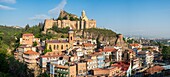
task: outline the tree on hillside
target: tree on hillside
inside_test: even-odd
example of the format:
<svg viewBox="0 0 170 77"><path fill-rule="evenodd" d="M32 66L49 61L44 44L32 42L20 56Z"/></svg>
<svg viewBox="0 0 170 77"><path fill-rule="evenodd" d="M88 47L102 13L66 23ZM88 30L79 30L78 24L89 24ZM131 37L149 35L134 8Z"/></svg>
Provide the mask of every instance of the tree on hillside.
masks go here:
<svg viewBox="0 0 170 77"><path fill-rule="evenodd" d="M26 31L30 28L28 23L25 27L25 31Z"/></svg>
<svg viewBox="0 0 170 77"><path fill-rule="evenodd" d="M58 32L58 27L56 23L54 23L52 29L53 31Z"/></svg>
<svg viewBox="0 0 170 77"><path fill-rule="evenodd" d="M33 47L37 46L37 42L35 42L37 41L33 42Z"/></svg>
<svg viewBox="0 0 170 77"><path fill-rule="evenodd" d="M170 59L170 46L163 46L162 53L164 59Z"/></svg>
<svg viewBox="0 0 170 77"><path fill-rule="evenodd" d="M98 50L101 46L101 42L99 41L99 37L101 36L98 36L96 40L97 44L97 48Z"/></svg>

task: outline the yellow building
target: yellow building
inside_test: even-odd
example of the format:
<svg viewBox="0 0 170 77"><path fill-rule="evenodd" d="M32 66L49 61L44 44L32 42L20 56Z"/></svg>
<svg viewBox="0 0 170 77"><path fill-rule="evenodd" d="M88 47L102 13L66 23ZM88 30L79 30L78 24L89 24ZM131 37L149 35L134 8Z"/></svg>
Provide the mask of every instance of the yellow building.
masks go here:
<svg viewBox="0 0 170 77"><path fill-rule="evenodd" d="M55 52L60 53L63 51L67 50L72 49L73 45L74 36L73 38L74 31L73 30L69 30L68 35L68 37L69 35L68 40L48 40L46 41L46 45L48 50L51 50Z"/></svg>

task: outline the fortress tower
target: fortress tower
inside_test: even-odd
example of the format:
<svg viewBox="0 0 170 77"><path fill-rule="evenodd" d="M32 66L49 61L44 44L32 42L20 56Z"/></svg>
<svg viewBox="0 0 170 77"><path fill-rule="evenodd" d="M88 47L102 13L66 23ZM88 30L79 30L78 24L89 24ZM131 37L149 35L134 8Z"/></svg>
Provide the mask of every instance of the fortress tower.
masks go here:
<svg viewBox="0 0 170 77"><path fill-rule="evenodd" d="M48 30L49 29L53 27L55 23L56 26L58 26L58 28L72 27L73 30L81 30L91 28L96 28L96 21L92 19L90 20L88 19L84 10L81 12L81 15L79 19L76 15L65 12L67 11L62 10L61 9L60 14L58 18L60 18L56 20L52 19L46 19L44 22L44 32L42 33L46 33Z"/></svg>
<svg viewBox="0 0 170 77"><path fill-rule="evenodd" d="M72 46L74 41L73 42L74 39L74 35L73 37L74 34L74 32L71 27L68 33L68 41L70 44L70 46Z"/></svg>
<svg viewBox="0 0 170 77"><path fill-rule="evenodd" d="M82 11L81 20L84 21L88 21L88 19L84 10Z"/></svg>

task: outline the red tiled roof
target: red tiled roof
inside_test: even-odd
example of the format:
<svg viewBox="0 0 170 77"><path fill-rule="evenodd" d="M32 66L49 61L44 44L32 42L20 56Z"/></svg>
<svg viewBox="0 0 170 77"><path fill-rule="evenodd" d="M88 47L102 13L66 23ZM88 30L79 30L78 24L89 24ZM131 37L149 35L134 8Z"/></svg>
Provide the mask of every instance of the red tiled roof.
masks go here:
<svg viewBox="0 0 170 77"><path fill-rule="evenodd" d="M98 56L103 54L100 52L95 52L88 55L89 56Z"/></svg>
<svg viewBox="0 0 170 77"><path fill-rule="evenodd" d="M58 68L62 68L65 69L70 68L68 66L58 65L54 65Z"/></svg>
<svg viewBox="0 0 170 77"><path fill-rule="evenodd" d="M116 52L118 50L114 48L105 48L103 49L99 49L99 52Z"/></svg>
<svg viewBox="0 0 170 77"><path fill-rule="evenodd" d="M139 44L135 43L134 44L130 44L130 46L139 46Z"/></svg>
<svg viewBox="0 0 170 77"><path fill-rule="evenodd" d="M24 52L24 54L32 55L36 55L40 54L36 52L31 50L27 50L29 51Z"/></svg>
<svg viewBox="0 0 170 77"><path fill-rule="evenodd" d="M117 62L119 63L115 63L110 66L115 67L121 68L122 71L127 71L129 67L130 64L129 63L121 62Z"/></svg>
<svg viewBox="0 0 170 77"><path fill-rule="evenodd" d="M48 52L40 57L43 57L41 58L52 57L60 57L62 55L57 54L59 53L53 52Z"/></svg>
<svg viewBox="0 0 170 77"><path fill-rule="evenodd" d="M40 57L45 58L49 58L60 57L60 55L54 55L50 56L48 55L44 55Z"/></svg>
<svg viewBox="0 0 170 77"><path fill-rule="evenodd" d="M86 59L85 61L90 62L94 61L91 59Z"/></svg>
<svg viewBox="0 0 170 77"><path fill-rule="evenodd" d="M24 34L22 35L24 36L35 36L31 33L26 33Z"/></svg>
<svg viewBox="0 0 170 77"><path fill-rule="evenodd" d="M93 44L89 43L83 43L83 46L88 47L95 46Z"/></svg>
<svg viewBox="0 0 170 77"><path fill-rule="evenodd" d="M163 70L164 70L164 68L160 66L154 66L146 70L146 73L149 74L154 74L155 72L159 72Z"/></svg>

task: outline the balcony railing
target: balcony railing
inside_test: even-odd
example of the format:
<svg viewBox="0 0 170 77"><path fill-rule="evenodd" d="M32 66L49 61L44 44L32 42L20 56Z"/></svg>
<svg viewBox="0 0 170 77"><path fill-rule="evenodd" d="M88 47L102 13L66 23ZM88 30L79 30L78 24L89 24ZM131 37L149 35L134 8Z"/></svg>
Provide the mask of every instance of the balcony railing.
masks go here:
<svg viewBox="0 0 170 77"><path fill-rule="evenodd" d="M69 74L69 72L67 71L55 70L55 73L65 74Z"/></svg>

